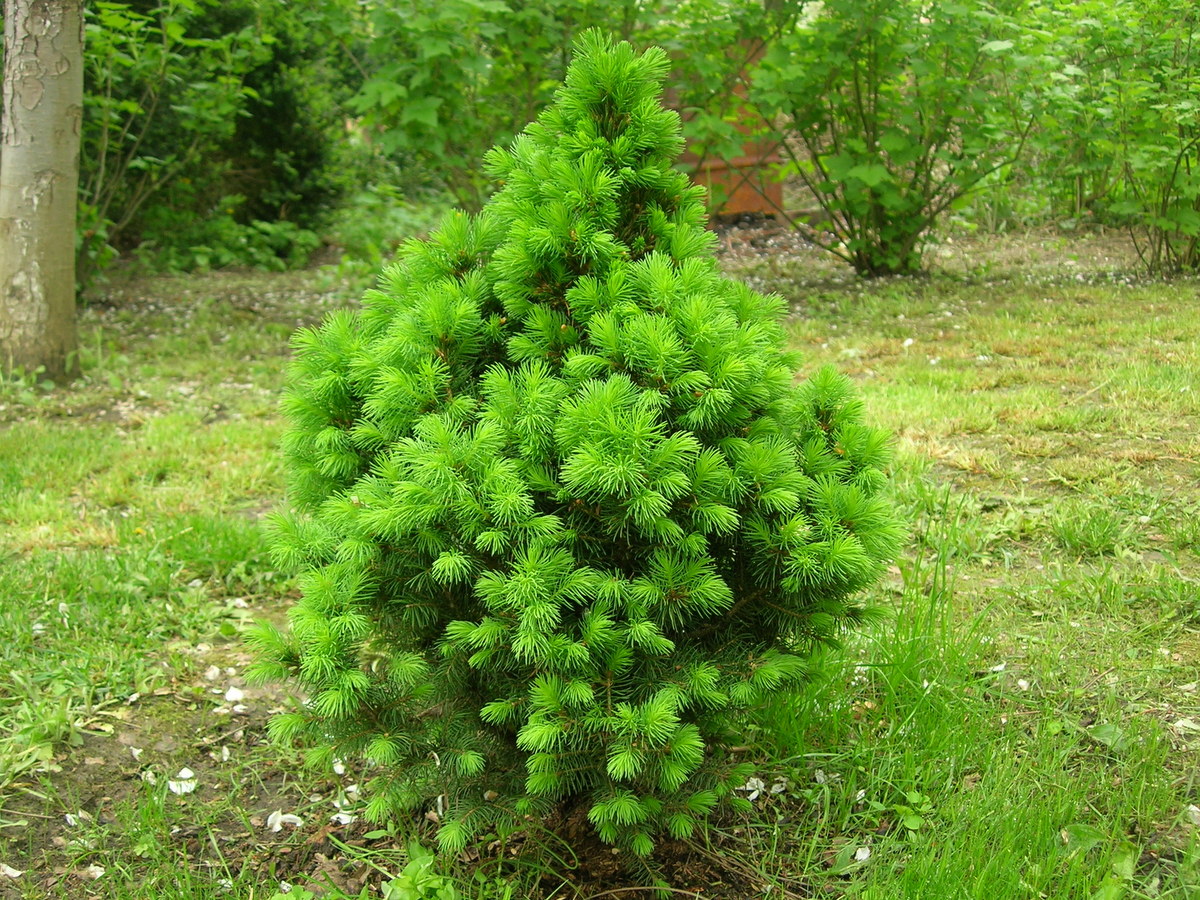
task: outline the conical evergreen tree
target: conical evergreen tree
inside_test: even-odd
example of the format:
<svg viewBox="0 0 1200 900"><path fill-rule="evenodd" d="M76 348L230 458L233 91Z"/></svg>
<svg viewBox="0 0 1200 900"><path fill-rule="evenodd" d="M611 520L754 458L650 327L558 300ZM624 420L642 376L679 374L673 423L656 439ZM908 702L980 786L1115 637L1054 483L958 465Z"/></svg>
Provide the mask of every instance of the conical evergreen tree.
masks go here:
<svg viewBox="0 0 1200 900"><path fill-rule="evenodd" d="M682 147L678 117L658 101L668 61L659 49L642 54L593 33L584 37L557 101L506 150L493 150L486 163L502 187L477 218L454 213L428 241L409 243L357 313L340 313L296 337L286 442L294 512L274 519L274 547L281 564L301 569L303 598L291 613L291 633L261 628L258 676L296 677L310 696L302 710L275 718L274 733L309 738L318 755L361 754L377 765L368 812L377 817L437 801L442 811L439 841L452 851L502 818L544 813L563 800L583 803L601 838L641 856L651 852L655 834L685 835L747 775L727 751L743 711L805 676L807 651L860 621L865 612L851 600L896 551L901 530L884 498L887 436L861 423L861 408L844 378L826 369L797 388L785 342L782 302L720 276L699 189L671 167Z"/></svg>

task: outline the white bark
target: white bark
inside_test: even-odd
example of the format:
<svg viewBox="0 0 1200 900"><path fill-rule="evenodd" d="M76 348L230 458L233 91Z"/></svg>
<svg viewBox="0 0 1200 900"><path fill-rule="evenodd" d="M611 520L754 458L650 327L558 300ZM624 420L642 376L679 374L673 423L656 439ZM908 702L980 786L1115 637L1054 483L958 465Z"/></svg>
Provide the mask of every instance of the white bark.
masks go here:
<svg viewBox="0 0 1200 900"><path fill-rule="evenodd" d="M4 0L4 67L0 159L0 371L32 373L43 367L45 376L58 379L73 374L76 364L74 240L82 102L83 50L82 0Z"/></svg>

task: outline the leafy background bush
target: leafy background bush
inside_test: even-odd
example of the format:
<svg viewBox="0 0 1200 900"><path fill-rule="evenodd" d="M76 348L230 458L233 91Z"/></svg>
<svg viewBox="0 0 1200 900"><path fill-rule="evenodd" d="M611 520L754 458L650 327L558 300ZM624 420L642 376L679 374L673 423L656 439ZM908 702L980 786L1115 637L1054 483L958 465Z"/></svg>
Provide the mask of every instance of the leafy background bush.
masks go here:
<svg viewBox="0 0 1200 900"><path fill-rule="evenodd" d="M302 11L288 5L204 0L172 0L166 3L103 2L88 7L78 277L85 285L119 254L137 253L153 267L174 270L241 264L271 269L304 264L319 242L316 232L344 188L337 171L351 150L340 149L336 110L338 73L329 66L320 35L304 24Z"/></svg>
<svg viewBox="0 0 1200 900"><path fill-rule="evenodd" d="M1014 52L1017 22L990 6L953 3L830 0L801 27L774 43L754 73L753 101L768 130L792 135L779 143L786 160L782 173L798 177L821 212L804 223L814 240L865 275L910 274L922 268L922 249L939 217L991 174L1017 161L1035 118L1021 89L1033 83L1012 84L1030 60Z"/></svg>
<svg viewBox="0 0 1200 900"><path fill-rule="evenodd" d="M1195 6L1182 0L1066 3L1056 0L804 4L795 0L692 0L679 4L592 0L460 0L436 5L304 0L285 5L249 0L137 0L88 6L87 86L79 240L80 279L85 285L120 257L136 255L146 267L172 270L233 265L280 268L304 264L323 242L371 255L425 226L420 215L383 213L382 197L400 209L451 204L478 211L493 188L476 163L491 145L506 142L548 103L565 70L572 38L590 26L608 27L638 45L661 44L673 61L666 85L694 158L735 160L750 136L776 148L782 164L765 177L788 177L802 189L778 212L863 276L924 270L924 249L954 227L988 231L1049 225L1128 228L1148 272L1193 271L1200 214L1196 209Z"/></svg>

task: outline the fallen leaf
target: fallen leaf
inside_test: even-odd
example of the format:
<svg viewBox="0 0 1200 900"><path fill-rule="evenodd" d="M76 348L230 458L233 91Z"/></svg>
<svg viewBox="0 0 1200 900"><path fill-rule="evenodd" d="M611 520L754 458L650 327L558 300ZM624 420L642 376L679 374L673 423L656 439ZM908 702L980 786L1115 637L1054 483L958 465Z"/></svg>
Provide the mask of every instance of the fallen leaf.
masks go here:
<svg viewBox="0 0 1200 900"><path fill-rule="evenodd" d="M273 832L277 832L281 831L284 825L289 825L296 827L303 825L303 819L293 814L285 814L280 810L276 810L269 815L266 821L266 826Z"/></svg>
<svg viewBox="0 0 1200 900"><path fill-rule="evenodd" d="M184 767L178 772L174 779L168 780L168 789L173 793L179 795L191 793L196 789L198 782L193 771L189 768Z"/></svg>
<svg viewBox="0 0 1200 900"><path fill-rule="evenodd" d="M1122 752L1127 748L1128 744L1124 730L1115 724L1106 723L1094 726L1088 730L1090 737L1097 742L1102 744L1117 752Z"/></svg>
<svg viewBox="0 0 1200 900"><path fill-rule="evenodd" d="M1060 833L1061 840L1069 853L1076 854L1083 854L1097 846L1107 839L1107 834L1091 825L1080 823L1067 825Z"/></svg>
<svg viewBox="0 0 1200 900"><path fill-rule="evenodd" d="M12 879L20 878L25 873L21 870L18 870L6 864L0 864L0 876Z"/></svg>
<svg viewBox="0 0 1200 900"><path fill-rule="evenodd" d="M752 801L756 800L760 793L766 789L765 783L759 778L755 777L751 777L746 784L739 788L739 790L748 792L748 800Z"/></svg>

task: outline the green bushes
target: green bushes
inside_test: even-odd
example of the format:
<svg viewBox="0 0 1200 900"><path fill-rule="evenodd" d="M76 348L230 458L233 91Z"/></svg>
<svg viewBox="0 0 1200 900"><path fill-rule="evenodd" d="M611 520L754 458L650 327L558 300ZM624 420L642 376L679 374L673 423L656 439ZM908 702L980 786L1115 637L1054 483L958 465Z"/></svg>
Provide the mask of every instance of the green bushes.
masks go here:
<svg viewBox="0 0 1200 900"><path fill-rule="evenodd" d="M1200 106L1200 12L1193 3L1170 0L1121 3L1052 4L1043 14L1055 27L1064 64L1054 75L1058 85L1050 126L1044 130L1037 161L1046 165L1048 180L1059 197L1068 193L1074 214L1129 228L1143 263L1151 272L1178 272L1200 268Z"/></svg>
<svg viewBox="0 0 1200 900"><path fill-rule="evenodd" d="M177 269L240 264L276 269L303 263L319 241L312 227L341 190L334 175L336 122L328 83L322 86L320 47L298 11L248 0L221 4L210 0L95 3L87 11L77 279L85 285L118 254L138 250L158 268Z"/></svg>
<svg viewBox="0 0 1200 900"><path fill-rule="evenodd" d="M529 117L546 104L562 71L554 51L569 44L565 17L557 15L557 4L531 4L517 12L502 3L473 0L450 0L434 5L412 2L363 4L360 14L370 23L359 54L365 74L349 104L385 153L411 163L439 179L458 205L477 211L488 195L487 181L478 167L478 159L494 141L510 139Z"/></svg>
<svg viewBox="0 0 1200 900"><path fill-rule="evenodd" d="M621 29L627 38L634 29L662 18L661 5L608 0L539 0L512 4L493 0L444 0L436 4L395 0L353 4L353 10L333 7L326 13L335 29L360 35L357 54L364 77L347 105L361 117L368 134L387 155L433 177L462 208L477 211L493 189L478 165L479 158L495 143L508 143L527 122L548 104L563 77L573 36L592 26Z"/></svg>
<svg viewBox="0 0 1200 900"><path fill-rule="evenodd" d="M1198 14L1194 4L1175 0L1132 2L897 3L830 0L773 41L753 71L752 103L785 160L780 173L798 178L817 213L803 217L810 238L866 275L913 273L922 268L922 250L945 212L958 209L975 227L993 225L1020 209L1020 224L1060 223L1070 227L1089 222L1128 227L1145 267L1154 274L1193 270L1200 264L1200 178L1196 173L1200 136L1200 111L1196 106ZM971 209L984 187L988 197Z"/></svg>
<svg viewBox="0 0 1200 900"><path fill-rule="evenodd" d="M668 67L661 50L640 55L591 34L584 38L557 101L510 146L488 155L488 170L503 186L477 217L454 213L428 241L409 243L357 314L342 313L297 336L286 443L294 512L273 520L278 562L302 570L303 599L291 613L292 631L258 630L258 678L295 676L310 696L303 708L273 720L276 735L306 738L319 758L360 754L377 765L368 812L377 818L426 805L439 817L441 846L453 851L484 830L559 806L585 812L603 840L644 856L660 833L685 836L748 775L731 752L743 712L804 677L806 651L861 621L867 612L852 601L896 550L901 530L884 498L887 436L865 425L847 380L826 369L797 388L784 344L781 303L720 276L699 190L671 167L681 148L678 119L655 96Z"/></svg>
<svg viewBox="0 0 1200 900"><path fill-rule="evenodd" d="M237 264L279 267L301 263L336 216L327 216L348 185L357 193L368 182L411 203L433 187L470 211L480 209L494 187L475 163L493 142L506 142L550 100L563 75L571 37L593 24L617 30L628 40L658 42L670 50L669 96L684 115L689 148L700 157L740 157L749 131L780 154L778 173L796 185L786 211L810 238L866 275L917 272L947 213L971 228L1100 223L1130 228L1147 269L1157 272L1192 270L1200 263L1195 92L1196 9L1185 0L901 2L698 0L677 4L579 0L455 0L439 4L358 2L263 4L255 0L130 0L89 5L79 255L82 282L114 257L137 249L158 268Z"/></svg>
<svg viewBox="0 0 1200 900"><path fill-rule="evenodd" d="M829 0L801 26L774 43L755 72L753 99L762 118L775 133L786 161L782 173L797 176L820 211L805 224L814 240L866 276L919 272L923 247L942 213L977 187L990 174L1016 161L1033 120L1015 76L1028 61L1014 51L1017 24L989 5L977 3L923 3L888 0Z"/></svg>

